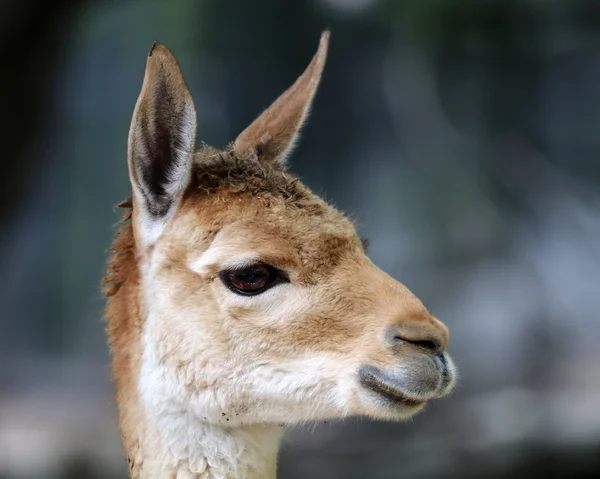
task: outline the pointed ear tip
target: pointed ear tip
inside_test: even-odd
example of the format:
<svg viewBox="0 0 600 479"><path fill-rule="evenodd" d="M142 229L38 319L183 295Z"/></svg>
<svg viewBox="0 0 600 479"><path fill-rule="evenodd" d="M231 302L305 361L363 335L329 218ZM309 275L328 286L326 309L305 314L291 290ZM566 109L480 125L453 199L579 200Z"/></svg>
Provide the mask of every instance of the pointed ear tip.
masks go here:
<svg viewBox="0 0 600 479"><path fill-rule="evenodd" d="M330 37L330 30L326 30L322 32L320 39L319 46L319 50L321 50L325 51L328 49Z"/></svg>
<svg viewBox="0 0 600 479"><path fill-rule="evenodd" d="M149 65L153 63L160 63L164 61L170 61L175 62L175 58L171 53L165 46L158 42L154 42L148 54L147 63Z"/></svg>
<svg viewBox="0 0 600 479"><path fill-rule="evenodd" d="M158 41L155 41L152 46L148 54L148 57L150 57L152 56L154 51L160 44Z"/></svg>
<svg viewBox="0 0 600 479"><path fill-rule="evenodd" d="M155 41L152 46L148 54L149 58L154 56L155 54L159 55L164 54L170 54L169 50L163 45L159 42Z"/></svg>

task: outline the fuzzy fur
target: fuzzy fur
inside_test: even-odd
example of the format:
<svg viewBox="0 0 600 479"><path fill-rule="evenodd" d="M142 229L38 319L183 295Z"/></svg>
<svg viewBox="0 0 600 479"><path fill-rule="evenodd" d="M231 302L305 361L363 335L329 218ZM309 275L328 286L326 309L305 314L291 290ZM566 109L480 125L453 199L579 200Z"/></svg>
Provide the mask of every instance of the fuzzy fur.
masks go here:
<svg viewBox="0 0 600 479"><path fill-rule="evenodd" d="M155 90L143 89L138 105L150 101L155 109L137 108L131 127L145 142L142 150L130 149L130 175L134 196L121 205L128 210L116 236L104 283L108 301L106 316L122 438L131 478L275 478L278 445L285 425L358 415L390 420L406 419L421 410L425 401L443 396L451 390L456 373L446 350L448 331L408 289L371 263L352 222L286 172L283 163L310 106L322 72L327 38L302 78L268 110L268 118L260 117L224 152L204 146L182 164L181 150L173 150L175 158L161 158L162 164L153 164L152 154L139 163L135 158L157 149L160 141L146 131L149 111L172 111L160 103L180 104L190 97L177 65L163 47L150 59L145 84L164 81L155 74L178 79ZM290 279L254 296L237 295L222 283L219 272L258 260L286 272ZM161 213L148 200L145 169L173 165L161 201L170 206ZM191 122L167 118L153 117L155 130L192 139ZM152 98L152 91L163 92Z"/></svg>

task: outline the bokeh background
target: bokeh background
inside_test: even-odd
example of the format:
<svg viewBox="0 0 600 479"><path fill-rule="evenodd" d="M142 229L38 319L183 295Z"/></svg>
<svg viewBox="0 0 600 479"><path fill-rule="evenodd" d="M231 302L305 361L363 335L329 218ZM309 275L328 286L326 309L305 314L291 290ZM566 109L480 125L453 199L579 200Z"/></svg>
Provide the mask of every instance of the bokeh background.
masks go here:
<svg viewBox="0 0 600 479"><path fill-rule="evenodd" d="M178 58L199 110L199 139L216 146L225 146L300 74L316 50L321 30L332 29L330 57L310 121L292 160L293 169L310 186L357 219L361 234L369 238L372 260L412 289L452 331L451 349L462 375L453 397L433 403L409 424L386 424L357 419L290 431L281 453L279 476L286 479L441 478L600 478L600 2L572 0L177 0L165 1L67 0L41 1L3 0L0 6L1 71L0 306L0 479L126 478L117 430L102 316L103 300L99 285L119 212L111 206L130 195L126 169L126 142L130 118L141 85L147 52L155 39L168 46Z"/></svg>

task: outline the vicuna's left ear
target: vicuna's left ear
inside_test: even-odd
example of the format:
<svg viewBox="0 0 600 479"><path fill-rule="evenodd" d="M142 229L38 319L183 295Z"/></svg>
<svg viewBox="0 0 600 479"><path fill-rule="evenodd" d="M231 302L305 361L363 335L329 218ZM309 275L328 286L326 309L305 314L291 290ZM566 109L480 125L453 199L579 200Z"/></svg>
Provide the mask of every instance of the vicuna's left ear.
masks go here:
<svg viewBox="0 0 600 479"><path fill-rule="evenodd" d="M190 181L192 158L195 146L196 124L196 113L192 98L175 58L164 46L155 43L148 56L143 84L134 112L129 135L128 156L129 173L136 203L153 220L163 219L169 213L180 198Z"/></svg>
<svg viewBox="0 0 600 479"><path fill-rule="evenodd" d="M290 152L309 111L314 97L318 88L326 60L330 34L326 30L321 36L318 50L308 67L292 86L286 91L244 131L239 135L234 144L235 150L243 155L255 153L260 161L273 162L283 165L287 156Z"/></svg>

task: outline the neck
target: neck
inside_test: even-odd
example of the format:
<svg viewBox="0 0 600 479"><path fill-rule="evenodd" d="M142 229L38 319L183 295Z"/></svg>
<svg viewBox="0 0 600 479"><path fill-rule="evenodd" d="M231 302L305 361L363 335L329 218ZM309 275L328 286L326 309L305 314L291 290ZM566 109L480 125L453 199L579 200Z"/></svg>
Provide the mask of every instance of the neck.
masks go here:
<svg viewBox="0 0 600 479"><path fill-rule="evenodd" d="M139 449L140 468L137 474L132 469L131 474L132 479L184 478L195 479L275 479L278 448L284 429L274 424L245 424L237 420L235 425L227 425L210 422L202 412L202 407L196 408L181 399L181 391L177 391L177 383L153 362L152 354L143 356L141 371L142 381L138 382L137 398L143 426L138 427L132 419L121 424L134 424L133 438ZM163 381L154 381L157 373ZM219 420L228 419L219 416ZM209 418L213 415L205 413Z"/></svg>
<svg viewBox="0 0 600 479"><path fill-rule="evenodd" d="M282 428L272 425L262 425L244 426L233 428L223 428L219 426L207 425L194 432L199 436L200 442L190 446L191 455L190 464L199 466L194 469L199 472L204 465L204 475L199 477L215 478L275 479L278 449L283 432Z"/></svg>
<svg viewBox="0 0 600 479"><path fill-rule="evenodd" d="M212 479L275 479L278 449L283 429L273 425L257 425L228 428L215 425L194 423L190 425L165 431L162 426L145 428L146 435L139 443L137 458L130 460L130 474L133 479L183 478ZM137 467L133 467L132 462L137 462Z"/></svg>

